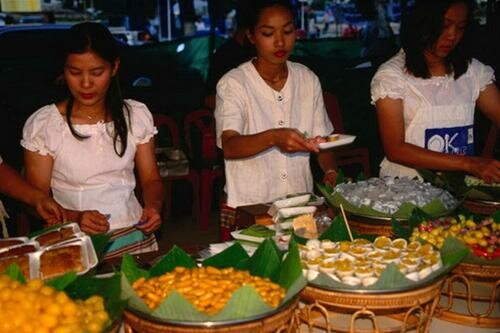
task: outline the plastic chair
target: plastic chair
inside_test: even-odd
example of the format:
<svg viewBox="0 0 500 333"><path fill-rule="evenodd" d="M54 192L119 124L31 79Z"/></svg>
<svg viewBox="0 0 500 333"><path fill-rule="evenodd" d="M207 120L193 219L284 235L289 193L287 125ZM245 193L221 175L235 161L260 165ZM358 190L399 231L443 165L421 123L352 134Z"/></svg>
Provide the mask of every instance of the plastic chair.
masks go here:
<svg viewBox="0 0 500 333"><path fill-rule="evenodd" d="M335 150L334 154L337 165L339 167L356 164L360 165L366 177L369 177L371 174L369 158L369 150L365 147L352 147L348 146L346 147L340 147ZM341 134L345 133L342 118L338 101L335 95L324 90L323 96L325 107L330 120L335 128L335 133L339 133Z"/></svg>
<svg viewBox="0 0 500 333"><path fill-rule="evenodd" d="M204 103L207 108L213 111L214 109L215 111L216 102L216 98L215 94L209 94L211 95L206 95L204 99Z"/></svg>
<svg viewBox="0 0 500 333"><path fill-rule="evenodd" d="M196 170L189 166L187 174L183 175L170 175L162 176L165 187L165 198L163 212L163 219L169 218L171 213L172 191L172 182L179 180L184 180L191 183L193 197L192 204L192 211L193 217L197 220L199 220L199 176ZM173 119L166 115L154 114L153 117L156 128L160 131L160 128L164 127L168 129L170 135L172 148L180 149L180 141L179 130L177 124ZM159 140L157 140L157 146Z"/></svg>
<svg viewBox="0 0 500 333"><path fill-rule="evenodd" d="M198 167L198 171L200 175L200 188L201 192L200 199L200 224L202 229L207 229L209 221L213 195L213 187L216 179L224 176L224 170L220 152L216 146L215 118L212 112L207 109L199 109L189 113L184 120L184 130L186 143L188 147L188 154ZM194 139L194 129L198 138ZM197 140L198 146L194 145Z"/></svg>

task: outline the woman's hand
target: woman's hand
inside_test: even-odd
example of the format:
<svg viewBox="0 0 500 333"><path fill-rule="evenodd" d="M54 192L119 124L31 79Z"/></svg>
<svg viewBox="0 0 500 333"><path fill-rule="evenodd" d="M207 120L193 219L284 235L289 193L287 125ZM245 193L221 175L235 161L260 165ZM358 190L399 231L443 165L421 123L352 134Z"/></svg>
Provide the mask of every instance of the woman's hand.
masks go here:
<svg viewBox="0 0 500 333"><path fill-rule="evenodd" d="M336 182L337 174L338 174L336 170L332 169L325 171L323 178L323 183L332 186L332 187L335 186Z"/></svg>
<svg viewBox="0 0 500 333"><path fill-rule="evenodd" d="M155 208L149 207L144 207L142 215L140 219L140 223L135 227L140 230L146 234L149 234L153 232L159 228L161 224L161 217L159 213Z"/></svg>
<svg viewBox="0 0 500 333"><path fill-rule="evenodd" d="M492 159L479 157L470 157L470 164L467 171L476 176L484 180L485 182L490 183L500 182L500 161Z"/></svg>
<svg viewBox="0 0 500 333"><path fill-rule="evenodd" d="M316 138L312 139L306 139L302 133L299 130L290 128L283 128L279 129L273 129L273 139L274 145L278 147L281 151L286 152L297 152L301 151L306 152L319 152L318 143L316 142Z"/></svg>
<svg viewBox="0 0 500 333"><path fill-rule="evenodd" d="M51 198L47 196L43 196L35 202L35 208L40 217L46 221L48 225L60 224L64 223L68 220L66 212L60 205Z"/></svg>
<svg viewBox="0 0 500 333"><path fill-rule="evenodd" d="M90 211L85 211L81 212L78 222L82 231L89 234L95 234L107 232L110 228L109 223L106 216L97 211L94 210Z"/></svg>

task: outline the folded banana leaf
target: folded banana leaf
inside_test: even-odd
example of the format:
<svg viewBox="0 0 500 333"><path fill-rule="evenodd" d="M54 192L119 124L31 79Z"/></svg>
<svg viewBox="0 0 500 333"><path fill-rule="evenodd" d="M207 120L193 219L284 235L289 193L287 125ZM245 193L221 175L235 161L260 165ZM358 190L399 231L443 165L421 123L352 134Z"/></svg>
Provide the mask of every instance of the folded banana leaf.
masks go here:
<svg viewBox="0 0 500 333"><path fill-rule="evenodd" d="M148 308L135 292L131 285L135 280L142 276L146 278L161 275L172 270L177 266L181 266L190 268L195 266L195 261L179 248L174 246L150 271L141 270L133 261L132 256L123 256L121 281L122 287L122 299L127 299L130 308L161 321L203 322L205 321L220 322L243 319L263 314L275 310L265 303L253 286L243 286L236 290L224 308L213 317L200 312L183 296L179 293L174 291L154 310ZM202 262L202 266L213 266L219 268L233 267L250 271L252 275L267 277L287 290L286 296L279 306L283 305L298 294L307 283L302 275L299 250L296 243L291 242L286 257L281 253L272 240L266 239L258 248L252 257L248 256L240 244L236 243L224 251Z"/></svg>
<svg viewBox="0 0 500 333"><path fill-rule="evenodd" d="M417 170L424 180L429 182L434 185L443 188L447 190L460 200L465 199L469 199L491 201L500 202L500 187L485 186L481 185L471 186L467 186L465 182L466 172L459 172L445 171L437 172L426 169Z"/></svg>
<svg viewBox="0 0 500 333"><path fill-rule="evenodd" d="M407 220L415 208L419 208L427 214L434 217L444 216L452 211L445 207L439 199L435 199L421 208L411 203L403 203L398 210L392 215L383 213L375 210L373 208L363 205L359 207L356 206L347 201L341 194L334 192L332 186L321 184L317 184L317 186L320 191L327 200L329 204L338 208L341 204L347 212L355 215L379 218L393 218L403 220Z"/></svg>

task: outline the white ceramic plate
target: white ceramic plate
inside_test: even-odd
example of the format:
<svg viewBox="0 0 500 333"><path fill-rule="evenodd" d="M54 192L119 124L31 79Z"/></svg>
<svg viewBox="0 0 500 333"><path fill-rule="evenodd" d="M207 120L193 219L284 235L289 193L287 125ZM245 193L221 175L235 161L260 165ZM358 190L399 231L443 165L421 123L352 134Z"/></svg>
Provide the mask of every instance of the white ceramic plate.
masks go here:
<svg viewBox="0 0 500 333"><path fill-rule="evenodd" d="M339 138L338 139L334 141L321 143L318 145L320 149L326 149L339 146L346 145L351 143L355 140L356 136L343 134L340 134Z"/></svg>

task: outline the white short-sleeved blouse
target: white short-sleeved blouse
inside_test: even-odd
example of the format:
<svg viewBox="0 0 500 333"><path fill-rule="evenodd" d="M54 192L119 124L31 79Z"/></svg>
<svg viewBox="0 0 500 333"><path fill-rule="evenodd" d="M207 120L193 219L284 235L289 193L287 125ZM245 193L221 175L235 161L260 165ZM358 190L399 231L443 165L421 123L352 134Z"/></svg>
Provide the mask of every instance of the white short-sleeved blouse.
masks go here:
<svg viewBox="0 0 500 333"><path fill-rule="evenodd" d="M154 126L152 115L145 105L133 100L125 100L130 110L130 126L128 134L127 148L124 155L120 158L115 152L113 142L113 123L100 122L91 125L83 124L77 124L73 125L77 132L89 138L80 140L73 136L65 120L58 110L55 104L48 105L35 112L27 121L23 130L23 138L20 144L26 149L44 155L50 155L54 160L51 183L51 187L54 199L66 209L77 210L96 210L104 214L110 214L110 230L131 226L137 223L142 213L142 208L134 194L136 182L134 174L134 161L137 145L147 143L158 132Z"/></svg>
<svg viewBox="0 0 500 333"><path fill-rule="evenodd" d="M218 83L215 115L216 119L217 145L221 148L221 136L224 130L233 130L243 135L255 134L274 128L295 128L312 136L326 136L334 130L325 110L320 82L314 73L301 64L287 61L288 77L282 90L278 92L269 87L260 76L250 60L229 72ZM239 159L225 159L226 187L229 206L234 207L251 204L267 202L291 193L313 191L313 182L309 164L309 153L283 153L276 146L251 157Z"/></svg>
<svg viewBox="0 0 500 333"><path fill-rule="evenodd" d="M428 79L418 78L408 73L405 64L405 54L403 50L380 67L371 82L371 99L373 104L379 99L387 97L402 100L405 132L405 142L429 149L429 135L433 134L436 139L446 141L439 138L439 131L446 134L441 134L444 139L450 129L469 126L467 142L461 145L472 145L473 139L471 127L474 119L475 103L480 93L486 86L494 82L494 72L492 68L481 63L475 59L471 61L466 72L455 81L453 74L444 76L432 77ZM380 175L415 177L418 173L413 169L397 164L384 159L381 164ZM453 143L450 138L444 145L439 145L443 151L449 152L453 148ZM462 150L457 149L458 153Z"/></svg>

